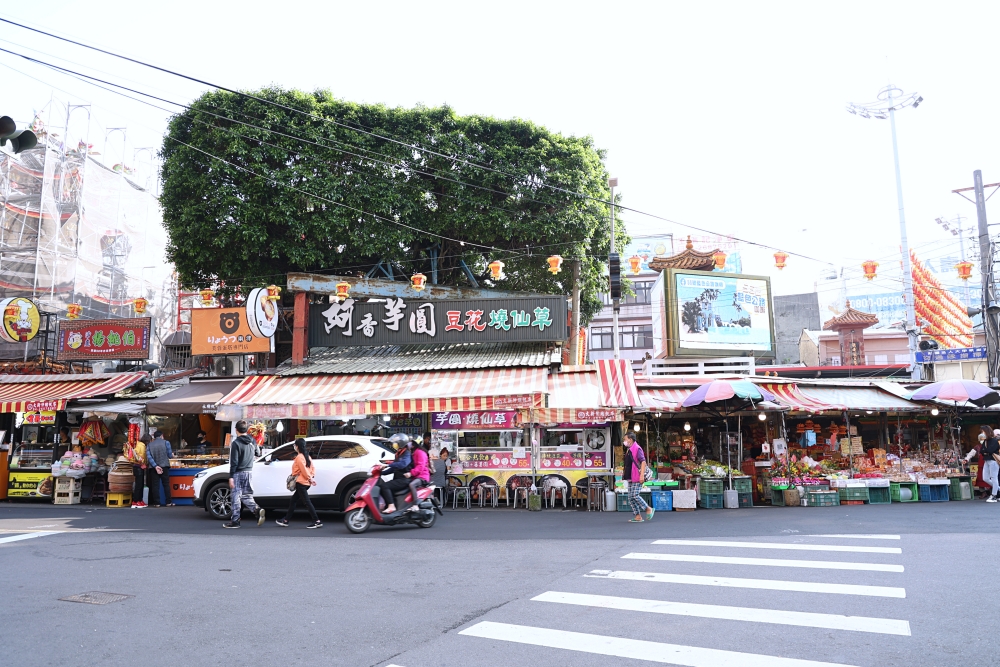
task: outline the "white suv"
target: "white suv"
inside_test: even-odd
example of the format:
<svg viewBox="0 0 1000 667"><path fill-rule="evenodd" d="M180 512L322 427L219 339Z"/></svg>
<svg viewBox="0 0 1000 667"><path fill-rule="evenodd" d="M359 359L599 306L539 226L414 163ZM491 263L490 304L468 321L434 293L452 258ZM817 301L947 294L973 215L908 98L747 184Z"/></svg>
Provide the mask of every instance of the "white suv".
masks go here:
<svg viewBox="0 0 1000 667"><path fill-rule="evenodd" d="M357 490L365 480L374 465L393 461L394 455L386 439L364 436L320 436L306 438L316 470L317 485L309 490L309 495L317 510L341 511L352 503ZM266 509L287 509L292 492L287 491L286 481L296 454L290 441L256 459L253 467L251 484L255 501ZM231 506L229 481L229 464L208 468L196 474L194 481L194 504L203 508L218 520L231 518Z"/></svg>

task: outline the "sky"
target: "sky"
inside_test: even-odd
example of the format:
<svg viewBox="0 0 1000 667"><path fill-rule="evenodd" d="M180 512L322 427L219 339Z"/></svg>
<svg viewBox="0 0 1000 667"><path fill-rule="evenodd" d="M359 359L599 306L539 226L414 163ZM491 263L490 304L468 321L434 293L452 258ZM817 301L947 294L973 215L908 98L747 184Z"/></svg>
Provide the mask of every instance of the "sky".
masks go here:
<svg viewBox="0 0 1000 667"><path fill-rule="evenodd" d="M775 295L839 288L841 282L821 280L833 270L875 292L899 291L899 223L889 122L847 114L846 103L871 101L887 83L925 97L919 108L902 110L896 118L909 243L923 259L959 256L958 240L933 221L963 215L965 227L975 226L975 206L950 191L972 185L972 170L981 169L986 183L1000 182L1000 140L994 120L1000 101L1000 87L991 73L1000 3L925 3L563 2L197 3L73 2L41 0L0 9L1 16L229 87L252 89L271 84L308 90L326 88L343 99L400 106L449 104L459 113L524 118L566 135L589 135L604 150L625 205L673 222L625 211L624 218L632 234L701 234L687 225L776 247L792 254L783 272L773 268L772 250L742 246L744 272L772 276ZM160 146L168 115L0 51L0 75L5 81L2 112L25 123L52 98L93 105L89 140L109 161L148 166L149 152L135 149ZM181 102L195 99L205 87L0 23L0 46ZM879 279L867 285L861 279L861 261L880 261ZM73 111L70 138L84 127L85 112ZM1000 223L999 197L987 204L987 214Z"/></svg>

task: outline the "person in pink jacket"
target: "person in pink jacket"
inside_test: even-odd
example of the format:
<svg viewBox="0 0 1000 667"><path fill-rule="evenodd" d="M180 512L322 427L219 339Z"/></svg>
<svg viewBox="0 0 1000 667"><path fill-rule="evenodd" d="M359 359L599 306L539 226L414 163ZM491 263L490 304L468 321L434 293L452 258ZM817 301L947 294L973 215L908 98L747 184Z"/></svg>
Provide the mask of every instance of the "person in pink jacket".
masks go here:
<svg viewBox="0 0 1000 667"><path fill-rule="evenodd" d="M412 459L412 467L410 471L405 473L405 477L409 479L409 486L414 503L407 511L417 511L417 491L420 487L429 483L430 479L429 456L426 443L414 444Z"/></svg>

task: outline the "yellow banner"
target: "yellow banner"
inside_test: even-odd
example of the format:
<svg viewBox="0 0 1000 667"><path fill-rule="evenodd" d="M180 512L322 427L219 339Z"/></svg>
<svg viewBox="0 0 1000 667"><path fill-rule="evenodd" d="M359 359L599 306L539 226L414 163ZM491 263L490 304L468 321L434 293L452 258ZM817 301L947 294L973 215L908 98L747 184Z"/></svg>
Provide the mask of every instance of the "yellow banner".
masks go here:
<svg viewBox="0 0 1000 667"><path fill-rule="evenodd" d="M52 474L45 472L18 472L12 470L9 474L8 497L52 497L54 484Z"/></svg>

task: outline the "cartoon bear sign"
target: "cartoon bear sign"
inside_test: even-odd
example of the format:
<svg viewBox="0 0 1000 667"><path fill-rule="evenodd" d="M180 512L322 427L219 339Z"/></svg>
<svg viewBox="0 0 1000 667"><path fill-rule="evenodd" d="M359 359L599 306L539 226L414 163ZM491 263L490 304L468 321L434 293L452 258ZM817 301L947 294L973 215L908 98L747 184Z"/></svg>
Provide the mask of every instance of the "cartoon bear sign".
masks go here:
<svg viewBox="0 0 1000 667"><path fill-rule="evenodd" d="M220 327L223 332L227 334L234 334L240 329L240 314L238 311L220 312Z"/></svg>

